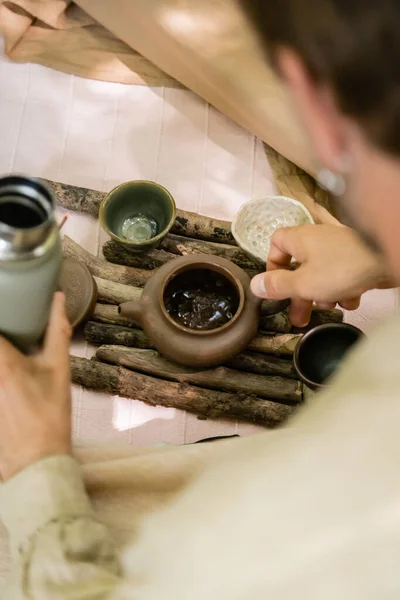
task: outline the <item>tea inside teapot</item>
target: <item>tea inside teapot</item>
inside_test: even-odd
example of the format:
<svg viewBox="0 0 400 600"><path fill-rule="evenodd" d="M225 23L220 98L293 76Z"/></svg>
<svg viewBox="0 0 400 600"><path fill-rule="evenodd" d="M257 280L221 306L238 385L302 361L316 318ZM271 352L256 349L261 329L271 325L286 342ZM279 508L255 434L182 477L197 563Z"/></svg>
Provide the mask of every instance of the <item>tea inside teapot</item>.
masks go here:
<svg viewBox="0 0 400 600"><path fill-rule="evenodd" d="M196 330L210 330L220 328L231 320L235 315L239 307L240 300L238 291L233 283L222 274L210 269L199 268L181 272L169 282L164 293L164 302L166 310L173 320L184 327Z"/></svg>

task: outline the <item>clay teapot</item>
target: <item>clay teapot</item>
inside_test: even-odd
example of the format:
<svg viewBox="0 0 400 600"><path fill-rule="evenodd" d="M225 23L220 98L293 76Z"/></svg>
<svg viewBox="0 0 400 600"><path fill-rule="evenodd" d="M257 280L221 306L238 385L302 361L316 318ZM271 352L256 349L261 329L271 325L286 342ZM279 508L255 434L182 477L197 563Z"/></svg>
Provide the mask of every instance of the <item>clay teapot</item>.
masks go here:
<svg viewBox="0 0 400 600"><path fill-rule="evenodd" d="M178 257L159 268L155 274L147 283L139 301L129 301L118 306L121 316L137 321L143 328L146 334L158 351L170 360L187 366L200 368L214 366L222 363L244 350L257 333L259 322L261 301L253 295L250 289L250 278L243 270L230 261L220 257L204 255Z"/></svg>

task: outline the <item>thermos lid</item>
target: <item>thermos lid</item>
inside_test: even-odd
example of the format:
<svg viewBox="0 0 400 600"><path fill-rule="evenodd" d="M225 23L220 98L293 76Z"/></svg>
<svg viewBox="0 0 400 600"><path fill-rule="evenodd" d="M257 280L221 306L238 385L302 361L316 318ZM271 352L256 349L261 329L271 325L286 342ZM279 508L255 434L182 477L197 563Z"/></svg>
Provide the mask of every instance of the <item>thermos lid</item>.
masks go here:
<svg viewBox="0 0 400 600"><path fill-rule="evenodd" d="M66 299L66 308L67 316L72 327L74 328L88 320L91 316L94 310L97 299L97 289L95 281L87 266L74 259L67 258L62 261L61 271L58 288L60 291L64 292Z"/></svg>

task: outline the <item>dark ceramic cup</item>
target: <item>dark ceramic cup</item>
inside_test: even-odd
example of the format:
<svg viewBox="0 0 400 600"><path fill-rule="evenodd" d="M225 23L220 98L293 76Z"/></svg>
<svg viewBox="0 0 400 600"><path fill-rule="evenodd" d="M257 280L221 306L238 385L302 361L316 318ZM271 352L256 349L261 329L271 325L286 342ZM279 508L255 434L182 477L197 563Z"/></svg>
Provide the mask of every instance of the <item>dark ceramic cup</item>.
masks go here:
<svg viewBox="0 0 400 600"><path fill-rule="evenodd" d="M341 364L348 351L364 336L363 332L357 328L351 325L342 323L332 323L318 326L305 334L297 345L294 354L294 365L297 372L302 381L310 388L314 390L326 386L329 379Z"/></svg>
<svg viewBox="0 0 400 600"><path fill-rule="evenodd" d="M100 222L104 230L117 242L123 245L132 252L144 253L157 246L170 230L174 222L176 214L176 206L173 197L163 186L151 181L131 181L122 184L110 191L101 204L99 215Z"/></svg>

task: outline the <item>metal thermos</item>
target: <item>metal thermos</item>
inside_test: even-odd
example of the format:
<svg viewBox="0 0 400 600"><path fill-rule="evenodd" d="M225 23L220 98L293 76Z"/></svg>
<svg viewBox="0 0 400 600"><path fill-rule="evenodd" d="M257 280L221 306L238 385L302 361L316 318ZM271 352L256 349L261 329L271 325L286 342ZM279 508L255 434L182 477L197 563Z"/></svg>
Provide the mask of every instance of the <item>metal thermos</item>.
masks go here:
<svg viewBox="0 0 400 600"><path fill-rule="evenodd" d="M53 295L57 288L62 256L60 237L54 214L55 202L51 192L38 180L20 176L8 176L0 178L0 334L8 339L24 352L29 353L40 344L47 325Z"/></svg>

